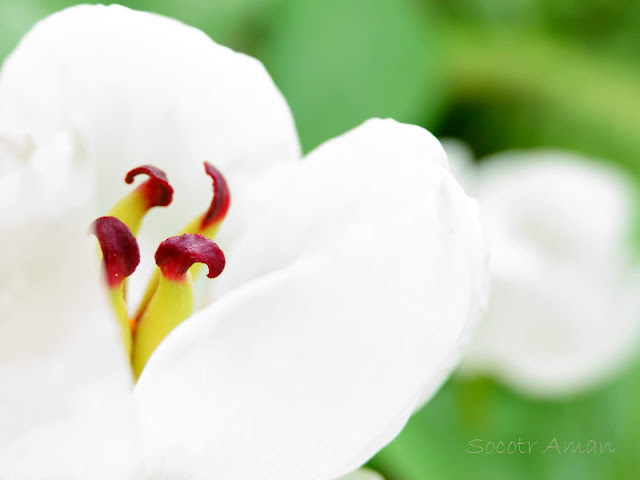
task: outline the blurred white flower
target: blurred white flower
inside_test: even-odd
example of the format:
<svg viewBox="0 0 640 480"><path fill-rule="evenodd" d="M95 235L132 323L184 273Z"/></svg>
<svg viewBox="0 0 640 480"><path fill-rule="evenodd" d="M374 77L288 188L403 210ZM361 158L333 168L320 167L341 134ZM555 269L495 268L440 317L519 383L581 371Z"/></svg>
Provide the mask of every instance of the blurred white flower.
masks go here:
<svg viewBox="0 0 640 480"><path fill-rule="evenodd" d="M489 305L483 322L461 368L462 373L492 375L525 394L540 397L552 397L576 394L600 384L625 366L636 352L640 331L640 270L632 251L632 226L635 198L632 183L616 169L572 153L556 151L507 152L487 159L474 167L470 153L461 143L444 141L453 170L466 183L467 190L478 198L490 248L492 285Z"/></svg>
<svg viewBox="0 0 640 480"><path fill-rule="evenodd" d="M43 20L25 37L3 67L0 77L0 220L0 292L0 477L13 479L218 478L229 480L335 479L355 470L399 432L423 393L433 395L457 359L460 346L484 299L486 258L475 202L468 199L446 168L446 157L438 141L422 128L375 119L321 146L301 161L297 137L288 107L259 61L217 45L200 32L172 20L119 7L83 6L69 9ZM89 223L122 196L122 174L146 162L165 169L176 190L172 208L151 215L143 230L174 232L208 203L211 185L201 174L202 160L210 160L227 175L234 202L216 240L227 255L227 270L215 282L215 301L176 327L154 352L134 388L117 325L104 300L87 230Z"/></svg>

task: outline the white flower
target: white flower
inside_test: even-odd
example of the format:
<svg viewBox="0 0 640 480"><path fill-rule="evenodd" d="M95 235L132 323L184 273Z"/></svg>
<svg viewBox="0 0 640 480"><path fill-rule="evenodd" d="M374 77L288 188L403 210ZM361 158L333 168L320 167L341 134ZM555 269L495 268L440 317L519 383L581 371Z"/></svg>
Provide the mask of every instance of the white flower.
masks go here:
<svg viewBox="0 0 640 480"><path fill-rule="evenodd" d="M382 480L382 477L378 474L370 470L366 469L361 469L346 476L341 480Z"/></svg>
<svg viewBox="0 0 640 480"><path fill-rule="evenodd" d="M423 394L433 395L457 358L461 343L485 298L485 255L475 202L467 198L446 168L446 157L438 141L424 129L376 119L324 144L300 162L298 142L289 108L258 61L216 45L202 33L171 20L118 7L81 7L70 8L40 22L22 41L0 74L0 173L0 266L0 477L13 479L132 478L256 480L332 480L355 470L398 433ZM213 162L228 178L234 202L216 240L227 254L227 270L215 281L215 300L178 326L156 349L134 388L115 319L103 300L93 244L87 237L88 224L122 196L122 175L131 168L148 162L164 169L176 190L172 207L151 214L143 229L167 237L208 204L211 186L201 173L203 159Z"/></svg>
<svg viewBox="0 0 640 480"><path fill-rule="evenodd" d="M553 151L508 152L483 161L475 169L460 144L445 143L454 171L462 172L458 178L468 178L469 190L478 197L491 251L491 299L482 325L462 365L462 372L493 375L525 394L541 397L552 397L576 394L598 385L628 363L629 357L635 353L640 332L640 270L631 253L631 225L634 200L632 186L623 174L612 168L570 153Z"/></svg>

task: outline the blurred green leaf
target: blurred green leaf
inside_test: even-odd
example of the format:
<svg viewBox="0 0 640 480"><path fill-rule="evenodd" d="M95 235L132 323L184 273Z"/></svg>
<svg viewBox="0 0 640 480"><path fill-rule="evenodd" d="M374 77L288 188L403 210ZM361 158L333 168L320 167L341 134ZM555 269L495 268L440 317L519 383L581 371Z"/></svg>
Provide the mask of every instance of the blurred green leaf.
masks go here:
<svg viewBox="0 0 640 480"><path fill-rule="evenodd" d="M445 69L453 100L478 106L477 101L483 102L481 109L464 112L460 119L477 130L476 136L491 135L485 141L486 146L492 143L494 150L512 147L528 147L542 145L569 148L622 163L631 171L640 175L640 139L637 134L637 127L640 123L640 70L634 67L545 35L516 31L510 28L498 29L477 28L473 26L451 24L447 31L447 51Z"/></svg>
<svg viewBox="0 0 640 480"><path fill-rule="evenodd" d="M249 51L265 27L263 23L269 10L282 0L150 0L123 0L118 3L130 8L157 13L174 18L201 29L218 42L241 51ZM20 38L39 20L50 14L70 6L82 3L98 4L105 2L95 1L78 2L71 0L0 0L0 59L5 58L15 46Z"/></svg>
<svg viewBox="0 0 640 480"><path fill-rule="evenodd" d="M427 11L419 9L413 2L399 0L313 0L309 1L290 1L283 5L271 27L271 34L257 51L292 107L305 150L309 150L321 142L357 125L371 116L392 117L398 120L416 123L426 117L427 121L435 114L442 96L437 73L439 60L433 21Z"/></svg>
<svg viewBox="0 0 640 480"><path fill-rule="evenodd" d="M478 26L482 25L494 28L502 28L507 27L539 32L579 44L586 45L592 50L614 55L633 63L638 63L640 50L640 38L637 33L640 19L640 4L634 0L452 0L445 2L434 0L427 1L437 4L445 15L458 21L463 20Z"/></svg>
<svg viewBox="0 0 640 480"><path fill-rule="evenodd" d="M40 2L32 0L2 0L0 3L0 61L4 59L15 47L19 40L38 19L46 15L47 10Z"/></svg>
<svg viewBox="0 0 640 480"><path fill-rule="evenodd" d="M179 1L171 0L129 0L125 3L132 8L159 13L182 21L203 30L217 42L245 52L250 50L253 39L263 28L262 24L270 9L282 0L183 0Z"/></svg>
<svg viewBox="0 0 640 480"><path fill-rule="evenodd" d="M598 480L609 478L638 478L635 437L638 414L634 413L633 424L628 420L631 391L638 383L625 378L614 384L606 385L597 391L577 398L553 402L538 401L521 397L488 380L449 381L430 403L413 417L398 438L375 457L370 464L385 475L387 480L422 480L432 478L472 478L476 480L494 480L498 478L515 478L525 480ZM488 442L538 442L529 453L485 453L467 453L474 450L468 443L475 439L481 439L484 448ZM610 442L615 451L611 453L559 453L554 449L544 450L555 437L562 452L566 441L580 442L584 450L591 439L600 442Z"/></svg>

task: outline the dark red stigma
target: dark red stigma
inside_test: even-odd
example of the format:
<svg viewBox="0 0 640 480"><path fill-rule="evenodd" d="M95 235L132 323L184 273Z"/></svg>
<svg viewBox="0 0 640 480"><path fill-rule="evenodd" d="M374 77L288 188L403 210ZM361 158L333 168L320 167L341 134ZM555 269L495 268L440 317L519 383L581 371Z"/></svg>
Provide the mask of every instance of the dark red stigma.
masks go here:
<svg viewBox="0 0 640 480"><path fill-rule="evenodd" d="M161 269L163 276L171 280L181 280L194 263L202 263L208 266L209 271L207 277L214 278L221 274L225 266L225 258L224 254L218 245L203 235L197 234L184 234L180 236L171 237L161 243L156 252L155 257L156 263Z"/></svg>
<svg viewBox="0 0 640 480"><path fill-rule="evenodd" d="M135 238L128 227L116 217L106 216L97 219L91 224L91 229L98 239L103 255L103 264L105 268L109 287L114 287L118 285L135 271L140 261L139 247Z"/></svg>
<svg viewBox="0 0 640 480"><path fill-rule="evenodd" d="M166 175L164 171L156 167L149 165L144 165L133 169L126 174L125 181L127 184L131 184L136 176L140 174L145 174L149 176L148 180L139 186L137 190L141 192L146 200L148 209L157 206L167 206L172 202L173 194L173 189L169 183Z"/></svg>
<svg viewBox="0 0 640 480"><path fill-rule="evenodd" d="M205 171L212 179L214 193L210 207L203 218L201 228L203 229L210 225L219 221L225 217L229 208L231 198L229 188L225 178L220 171L208 162L204 162Z"/></svg>

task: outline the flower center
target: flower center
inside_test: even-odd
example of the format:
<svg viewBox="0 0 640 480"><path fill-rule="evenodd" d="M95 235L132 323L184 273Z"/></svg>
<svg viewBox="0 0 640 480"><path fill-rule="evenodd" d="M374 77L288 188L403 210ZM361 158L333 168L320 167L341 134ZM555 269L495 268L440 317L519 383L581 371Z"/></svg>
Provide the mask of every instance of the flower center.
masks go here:
<svg viewBox="0 0 640 480"><path fill-rule="evenodd" d="M212 241L227 213L230 203L230 194L228 186L222 174L210 164L205 162L205 171L213 180L213 198L208 209L189 223L179 234L162 242L156 251L155 258L158 267L152 276L134 316L130 315L126 301L126 280L136 269L140 261L139 247L135 237L139 231L144 217L151 208L158 206L169 206L173 197L173 190L164 172L155 167L147 165L136 168L127 173L124 181L130 185L138 174L146 174L149 178L117 203L110 211L108 216L98 218L92 225L92 230L98 239L101 251L110 303L120 326L125 347L130 357L134 375L138 378L151 354L164 338L193 312L193 277L197 276L203 263L208 266L208 278L214 278L221 274L225 265L225 256L218 246Z"/></svg>

